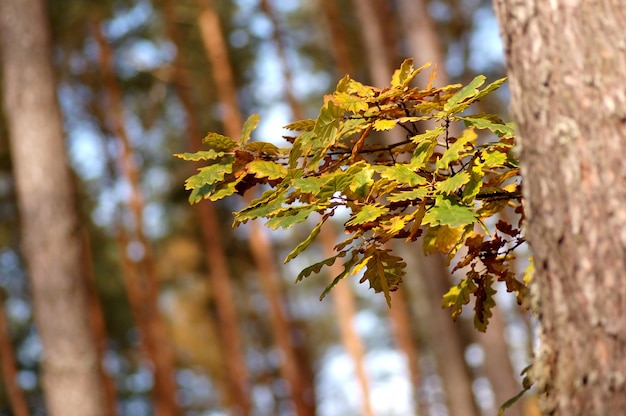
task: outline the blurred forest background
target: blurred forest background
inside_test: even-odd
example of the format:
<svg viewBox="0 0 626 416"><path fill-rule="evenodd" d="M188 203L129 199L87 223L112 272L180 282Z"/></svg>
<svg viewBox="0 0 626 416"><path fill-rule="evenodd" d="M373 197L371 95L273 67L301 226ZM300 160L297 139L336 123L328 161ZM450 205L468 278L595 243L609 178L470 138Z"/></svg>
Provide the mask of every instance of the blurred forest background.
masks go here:
<svg viewBox="0 0 626 416"><path fill-rule="evenodd" d="M294 285L299 269L322 258L336 237L330 232L322 235L323 244L284 267L281 260L308 231L304 225L291 232L270 232L257 222L233 230L231 212L240 208L237 197L222 203L190 206L182 183L194 170L171 154L199 150L202 137L211 130L237 138L243 120L253 112L262 115L257 136L284 146L282 126L296 119L316 117L325 95L346 72L359 81L383 88L404 58L413 57L417 67L429 60L438 64L438 83L467 82L480 72L492 80L505 76L497 25L488 0L104 0L96 2L49 0L48 7L60 101L85 238L90 256L84 263L91 321L103 368L109 415L262 415L385 416L397 415L464 416L496 415L498 407L521 390L520 373L530 362L532 323L504 290L486 335L472 328L471 313L454 323L439 301L454 280L440 257L424 257L418 244L397 247L411 267L389 310L384 299L353 278L338 285L324 301L317 300L331 275L316 275ZM39 372L43 350L35 324L27 270L20 249L20 231L5 119L0 122L0 353L4 375L0 391L0 415L45 415ZM481 110L506 115L506 90L480 103ZM530 395L508 410L505 415L528 416L537 414ZM29 413L20 413L18 402L25 403Z"/></svg>

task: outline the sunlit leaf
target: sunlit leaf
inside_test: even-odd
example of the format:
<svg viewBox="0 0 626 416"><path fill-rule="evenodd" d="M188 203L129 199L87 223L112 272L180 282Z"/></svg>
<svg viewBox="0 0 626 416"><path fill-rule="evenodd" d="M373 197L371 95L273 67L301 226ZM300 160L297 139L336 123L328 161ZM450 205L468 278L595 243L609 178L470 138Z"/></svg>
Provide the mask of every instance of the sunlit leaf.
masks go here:
<svg viewBox="0 0 626 416"><path fill-rule="evenodd" d="M254 160L248 164L247 168L249 173L253 174L259 178L277 179L281 179L285 177L288 173L288 169L281 165L272 161Z"/></svg>
<svg viewBox="0 0 626 416"><path fill-rule="evenodd" d="M339 275L334 278L330 285L326 287L320 296L320 301L323 300L326 295L342 280L346 277L351 269L358 259L358 251L353 249L350 259L346 261L343 265L344 269Z"/></svg>
<svg viewBox="0 0 626 416"><path fill-rule="evenodd" d="M294 225L308 219L311 214L323 208L314 204L309 205L295 206L290 206L274 212L267 222L266 227L276 230L277 228L288 229Z"/></svg>
<svg viewBox="0 0 626 416"><path fill-rule="evenodd" d="M444 110L448 113L454 113L458 112L460 108L462 108L461 104L466 100L475 96L478 95L479 91L478 88L483 85L487 78L483 75L478 75L468 84L460 90L449 99L444 106Z"/></svg>
<svg viewBox="0 0 626 416"><path fill-rule="evenodd" d="M384 206L376 204L372 204L370 205L366 205L361 208L352 219L345 223L348 226L352 226L374 221L382 215L388 212L388 208Z"/></svg>
<svg viewBox="0 0 626 416"><path fill-rule="evenodd" d="M308 248L308 247L315 239L318 235L326 219L324 219L314 227L311 231L307 238L296 246L287 256L284 261L285 264L294 259L298 255Z"/></svg>
<svg viewBox="0 0 626 416"><path fill-rule="evenodd" d="M228 137L224 136L220 134L211 132L212 133L207 134L203 140L203 143L205 143L211 148L218 151L231 151L238 147L238 143Z"/></svg>
<svg viewBox="0 0 626 416"><path fill-rule="evenodd" d="M336 93L335 96L337 105L343 109L352 112L357 113L368 109L369 105L364 99L365 98L359 96L346 93Z"/></svg>
<svg viewBox="0 0 626 416"><path fill-rule="evenodd" d="M482 180L484 176L483 166L484 164L479 158L475 158L472 162L469 172L470 178L463 191L462 202L466 204L472 203L480 191L483 184Z"/></svg>
<svg viewBox="0 0 626 416"><path fill-rule="evenodd" d="M396 126L397 122L397 120L384 119L379 119L374 122L373 126L374 130L379 131L383 131L390 130Z"/></svg>
<svg viewBox="0 0 626 416"><path fill-rule="evenodd" d="M456 200L447 198L437 198L435 205L426 214L422 223L437 225L447 225L451 227L458 227L470 224L476 221L477 216L470 207L459 204Z"/></svg>
<svg viewBox="0 0 626 416"><path fill-rule="evenodd" d="M412 190L396 192L387 196L387 200L391 202L397 202L410 200L413 201L418 201L420 200L429 194L429 190L425 187L420 187Z"/></svg>
<svg viewBox="0 0 626 416"><path fill-rule="evenodd" d="M186 190L195 189L205 185L210 185L215 183L224 179L225 175L232 172L232 163L228 164L215 164L200 168L198 173L188 178L185 184Z"/></svg>
<svg viewBox="0 0 626 416"><path fill-rule="evenodd" d="M264 155L274 156L280 154L280 150L277 146L272 143L266 142L253 142L245 145L244 149L251 152L259 154Z"/></svg>
<svg viewBox="0 0 626 416"><path fill-rule="evenodd" d="M285 129L293 131L297 131L306 132L313 131L313 130L315 126L315 120L311 119L306 119L302 120L299 120L284 126Z"/></svg>
<svg viewBox="0 0 626 416"><path fill-rule="evenodd" d="M467 151L466 147L470 144L474 143L477 138L477 134L473 128L469 128L464 130L460 137L452 144L449 147L443 154L441 158L437 160L436 167L439 169L447 169L450 164L459 160L460 157Z"/></svg>
<svg viewBox="0 0 626 416"><path fill-rule="evenodd" d="M320 114L317 120L313 131L322 143L330 143L334 142L338 127L344 110L335 105L332 101L328 101L325 106L321 108Z"/></svg>
<svg viewBox="0 0 626 416"><path fill-rule="evenodd" d="M447 254L458 244L460 239L464 232L464 227L451 227L444 225L441 226L429 227L424 237L423 250L426 255L437 253Z"/></svg>
<svg viewBox="0 0 626 416"><path fill-rule="evenodd" d="M250 139L252 131L256 129L260 120L260 116L257 114L253 114L248 117L243 126L241 136L241 143L242 145L248 142Z"/></svg>
<svg viewBox="0 0 626 416"><path fill-rule="evenodd" d="M393 166L378 166L374 168L377 172L379 172L382 178L388 179L396 182L402 185L413 186L422 185L427 183L427 180L412 170L406 165L401 164L396 164Z"/></svg>
<svg viewBox="0 0 626 416"><path fill-rule="evenodd" d="M353 176L349 186L350 191L352 191L357 197L361 198L366 196L370 188L374 181L373 178L374 170L369 166L364 166L360 171Z"/></svg>
<svg viewBox="0 0 626 416"><path fill-rule="evenodd" d="M465 122L466 126L472 126L478 129L487 129L491 131L500 137L512 137L514 133L514 130L512 125L494 121L489 118L489 115L476 115L478 116L457 117Z"/></svg>
<svg viewBox="0 0 626 416"><path fill-rule="evenodd" d="M187 153L175 154L174 156L182 159L188 161L212 160L218 159L226 154L223 152L218 152L213 149L206 151L200 151L193 153Z"/></svg>
<svg viewBox="0 0 626 416"><path fill-rule="evenodd" d="M436 184L436 189L444 194L449 195L455 192L459 189L464 185L470 181L470 174L466 171L461 171L456 174Z"/></svg>
<svg viewBox="0 0 626 416"><path fill-rule="evenodd" d="M477 287L473 282L471 276L464 279L458 284L449 289L449 290L443 297L441 305L445 308L451 308L452 319L456 319L461 314L463 306L469 303L471 294L475 293Z"/></svg>
<svg viewBox="0 0 626 416"><path fill-rule="evenodd" d="M493 168L497 167L502 166L506 163L508 158L506 153L493 149L488 149L488 150L481 152L481 157L484 161L485 167L489 168Z"/></svg>
<svg viewBox="0 0 626 416"><path fill-rule="evenodd" d="M294 179L292 182L292 186L302 192L307 193L317 194L321 189L322 185L328 181L328 177L305 177L307 178Z"/></svg>
<svg viewBox="0 0 626 416"><path fill-rule="evenodd" d="M367 98L375 96L375 92L373 87L362 84L362 83L352 79L349 79L347 85L347 91L352 94L356 94L362 97Z"/></svg>
<svg viewBox="0 0 626 416"><path fill-rule="evenodd" d="M321 200L325 200L333 196L337 192L342 192L348 188L351 184L353 176L342 172L332 176L326 180L324 184L321 186L320 190L315 196Z"/></svg>
<svg viewBox="0 0 626 416"><path fill-rule="evenodd" d="M298 275L295 282L298 282L314 273L316 274L319 273L324 266L332 266L337 259L345 256L347 252L343 251L332 257L323 260L305 268Z"/></svg>

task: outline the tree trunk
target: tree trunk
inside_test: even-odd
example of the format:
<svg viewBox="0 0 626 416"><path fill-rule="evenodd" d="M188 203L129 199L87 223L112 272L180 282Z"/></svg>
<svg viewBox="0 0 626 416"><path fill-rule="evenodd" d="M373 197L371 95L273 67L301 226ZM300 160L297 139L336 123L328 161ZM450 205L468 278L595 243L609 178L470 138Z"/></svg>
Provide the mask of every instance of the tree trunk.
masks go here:
<svg viewBox="0 0 626 416"><path fill-rule="evenodd" d="M170 416L179 414L180 410L176 398L177 388L175 378L175 357L165 323L158 306L159 286L151 244L143 230L144 200L140 182L140 173L136 163L136 158L125 125L122 92L114 72L113 51L100 29L100 25L96 23L93 33L99 48L99 67L101 71L108 107L108 117L106 121L119 149L115 156L121 177L129 183L131 189L126 208L133 218L129 227L126 245L120 246L121 254L125 259L127 268L134 268L132 284L138 285L136 290L140 297L140 305L130 303L137 308L136 317L142 314L142 319L137 323L144 337L144 341L152 346L145 350L151 353L148 358L152 361L154 378L153 397L154 412L156 416ZM128 248L130 243L137 243L144 251L138 259L131 259ZM121 220L118 226L125 227Z"/></svg>
<svg viewBox="0 0 626 416"><path fill-rule="evenodd" d="M522 143L521 160L527 221L527 238L533 251L536 274L534 278L534 306L540 322L540 341L533 370L540 396L540 405L545 415L619 415L626 409L626 322L623 318L626 310L626 197L624 151L626 144L626 94L624 88L626 73L626 40L623 27L626 16L623 0L607 0L528 2L497 0L495 5L504 41L511 92L512 111Z"/></svg>
<svg viewBox="0 0 626 416"><path fill-rule="evenodd" d="M334 287L330 295L333 301L337 315L339 328L343 345L346 351L353 361L355 368L355 374L361 390L362 397L361 401L362 405L361 414L364 416L375 416L373 408L370 391L370 381L365 366L365 347L361 338L354 327L353 323L357 310L353 292L349 280L345 279ZM320 235L321 243L327 256L331 256L335 254L332 248L335 244L335 234L331 228L327 226L322 229ZM340 263L335 263L329 267L331 281L343 271Z"/></svg>
<svg viewBox="0 0 626 416"><path fill-rule="evenodd" d="M44 349L42 383L45 391L48 414L54 416L102 416L105 408L96 349L89 325L87 301L81 264L82 250L79 221L74 204L74 192L65 149L63 126L55 88L49 30L43 1L31 0L3 0L0 4L0 22L2 49L4 104L11 137L10 143L22 223L23 251L28 263L32 289L36 323Z"/></svg>

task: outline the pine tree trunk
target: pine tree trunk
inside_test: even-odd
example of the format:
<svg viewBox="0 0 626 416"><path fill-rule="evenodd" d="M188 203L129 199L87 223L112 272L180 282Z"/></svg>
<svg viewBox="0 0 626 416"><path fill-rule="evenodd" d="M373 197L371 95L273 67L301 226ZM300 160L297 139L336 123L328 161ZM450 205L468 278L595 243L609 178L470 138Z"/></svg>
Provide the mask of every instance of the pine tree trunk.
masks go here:
<svg viewBox="0 0 626 416"><path fill-rule="evenodd" d="M123 108L122 93L114 73L113 52L97 24L92 32L99 47L99 67L101 71L108 108L106 121L119 149L116 157L120 175L131 186L126 208L132 217L132 223L124 236L118 236L118 241L127 240L120 248L125 264L125 271L132 273L126 286L134 285L135 299L130 303L135 309L136 322L142 332L143 341L149 345L145 350L154 367L154 379L153 398L154 412L156 416L173 416L179 414L180 410L176 398L177 388L175 378L175 357L164 320L158 306L159 285L151 245L143 230L144 200L140 182L140 174L126 128ZM128 250L130 242L138 243L144 251L139 259L131 259ZM119 227L125 227L120 220Z"/></svg>
<svg viewBox="0 0 626 416"><path fill-rule="evenodd" d="M361 413L364 416L375 416L373 408L370 391L370 382L365 365L365 347L363 341L355 329L353 324L356 313L356 304L353 291L348 280L344 280L334 287L330 294L337 314L339 328L343 345L348 355L352 358L355 370L355 375L361 391L361 402L362 406ZM327 226L322 229L320 235L322 245L327 256L335 255L333 248L335 244L335 232ZM335 263L329 267L331 281L344 270L339 263Z"/></svg>
<svg viewBox="0 0 626 416"><path fill-rule="evenodd" d="M521 162L527 218L527 237L533 252L536 273L534 279L534 306L540 322L540 342L533 371L540 394L540 405L545 415L621 415L626 407L626 256L626 164L623 157L626 144L626 94L623 86L626 75L626 37L624 33L626 10L623 0L609 0L522 2L511 0L497 0L495 5L504 41L511 92L511 107L521 141Z"/></svg>
<svg viewBox="0 0 626 416"><path fill-rule="evenodd" d="M47 413L52 416L103 416L105 407L96 348L89 326L87 300L81 266L82 250L79 221L74 202L74 192L65 149L63 126L56 91L49 32L44 2L35 0L3 0L0 4L0 24L2 47L4 106L11 138L10 142L22 225L23 252L27 260L32 289L36 324L44 349L42 382L46 397Z"/></svg>

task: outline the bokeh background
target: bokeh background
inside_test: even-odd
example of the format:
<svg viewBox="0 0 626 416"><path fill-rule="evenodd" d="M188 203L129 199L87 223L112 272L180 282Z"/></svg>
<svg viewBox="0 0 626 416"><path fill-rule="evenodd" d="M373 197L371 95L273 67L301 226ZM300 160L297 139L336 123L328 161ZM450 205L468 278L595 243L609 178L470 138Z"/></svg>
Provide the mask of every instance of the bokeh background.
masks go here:
<svg viewBox="0 0 626 416"><path fill-rule="evenodd" d="M489 0L129 0L89 2L50 0L48 6L61 104L85 236L91 256L85 263L93 326L101 351L111 415L321 415L325 416L390 415L470 416L496 415L499 406L522 389L520 373L530 362L532 323L503 287L498 294L499 305L486 335L473 330L470 313L454 323L439 301L455 279L439 257L424 257L418 244L395 247L409 261L409 271L389 310L382 295L376 295L354 277L341 283L321 303L318 297L332 277L326 270L295 285L295 277L302 268L327 256L341 224L322 235L321 243L286 266L281 260L310 230L305 224L287 232L269 232L259 222L232 229L232 211L242 208L243 198L190 207L183 184L195 167L171 155L200 149L203 136L211 130L236 137L246 116L259 112L262 122L253 136L285 146L283 125L298 119L316 117L324 97L344 75L383 88L404 58L412 57L418 67L429 60L437 64L439 84L468 81L481 72L491 81L504 76L501 43ZM17 383L33 415L46 415L38 374L43 350L34 325L28 275L20 250L20 234L6 123L0 120L0 282L3 328L0 355L13 349ZM480 110L507 116L507 88L480 103ZM504 415L538 415L530 393ZM0 386L0 415L13 415L5 378Z"/></svg>

